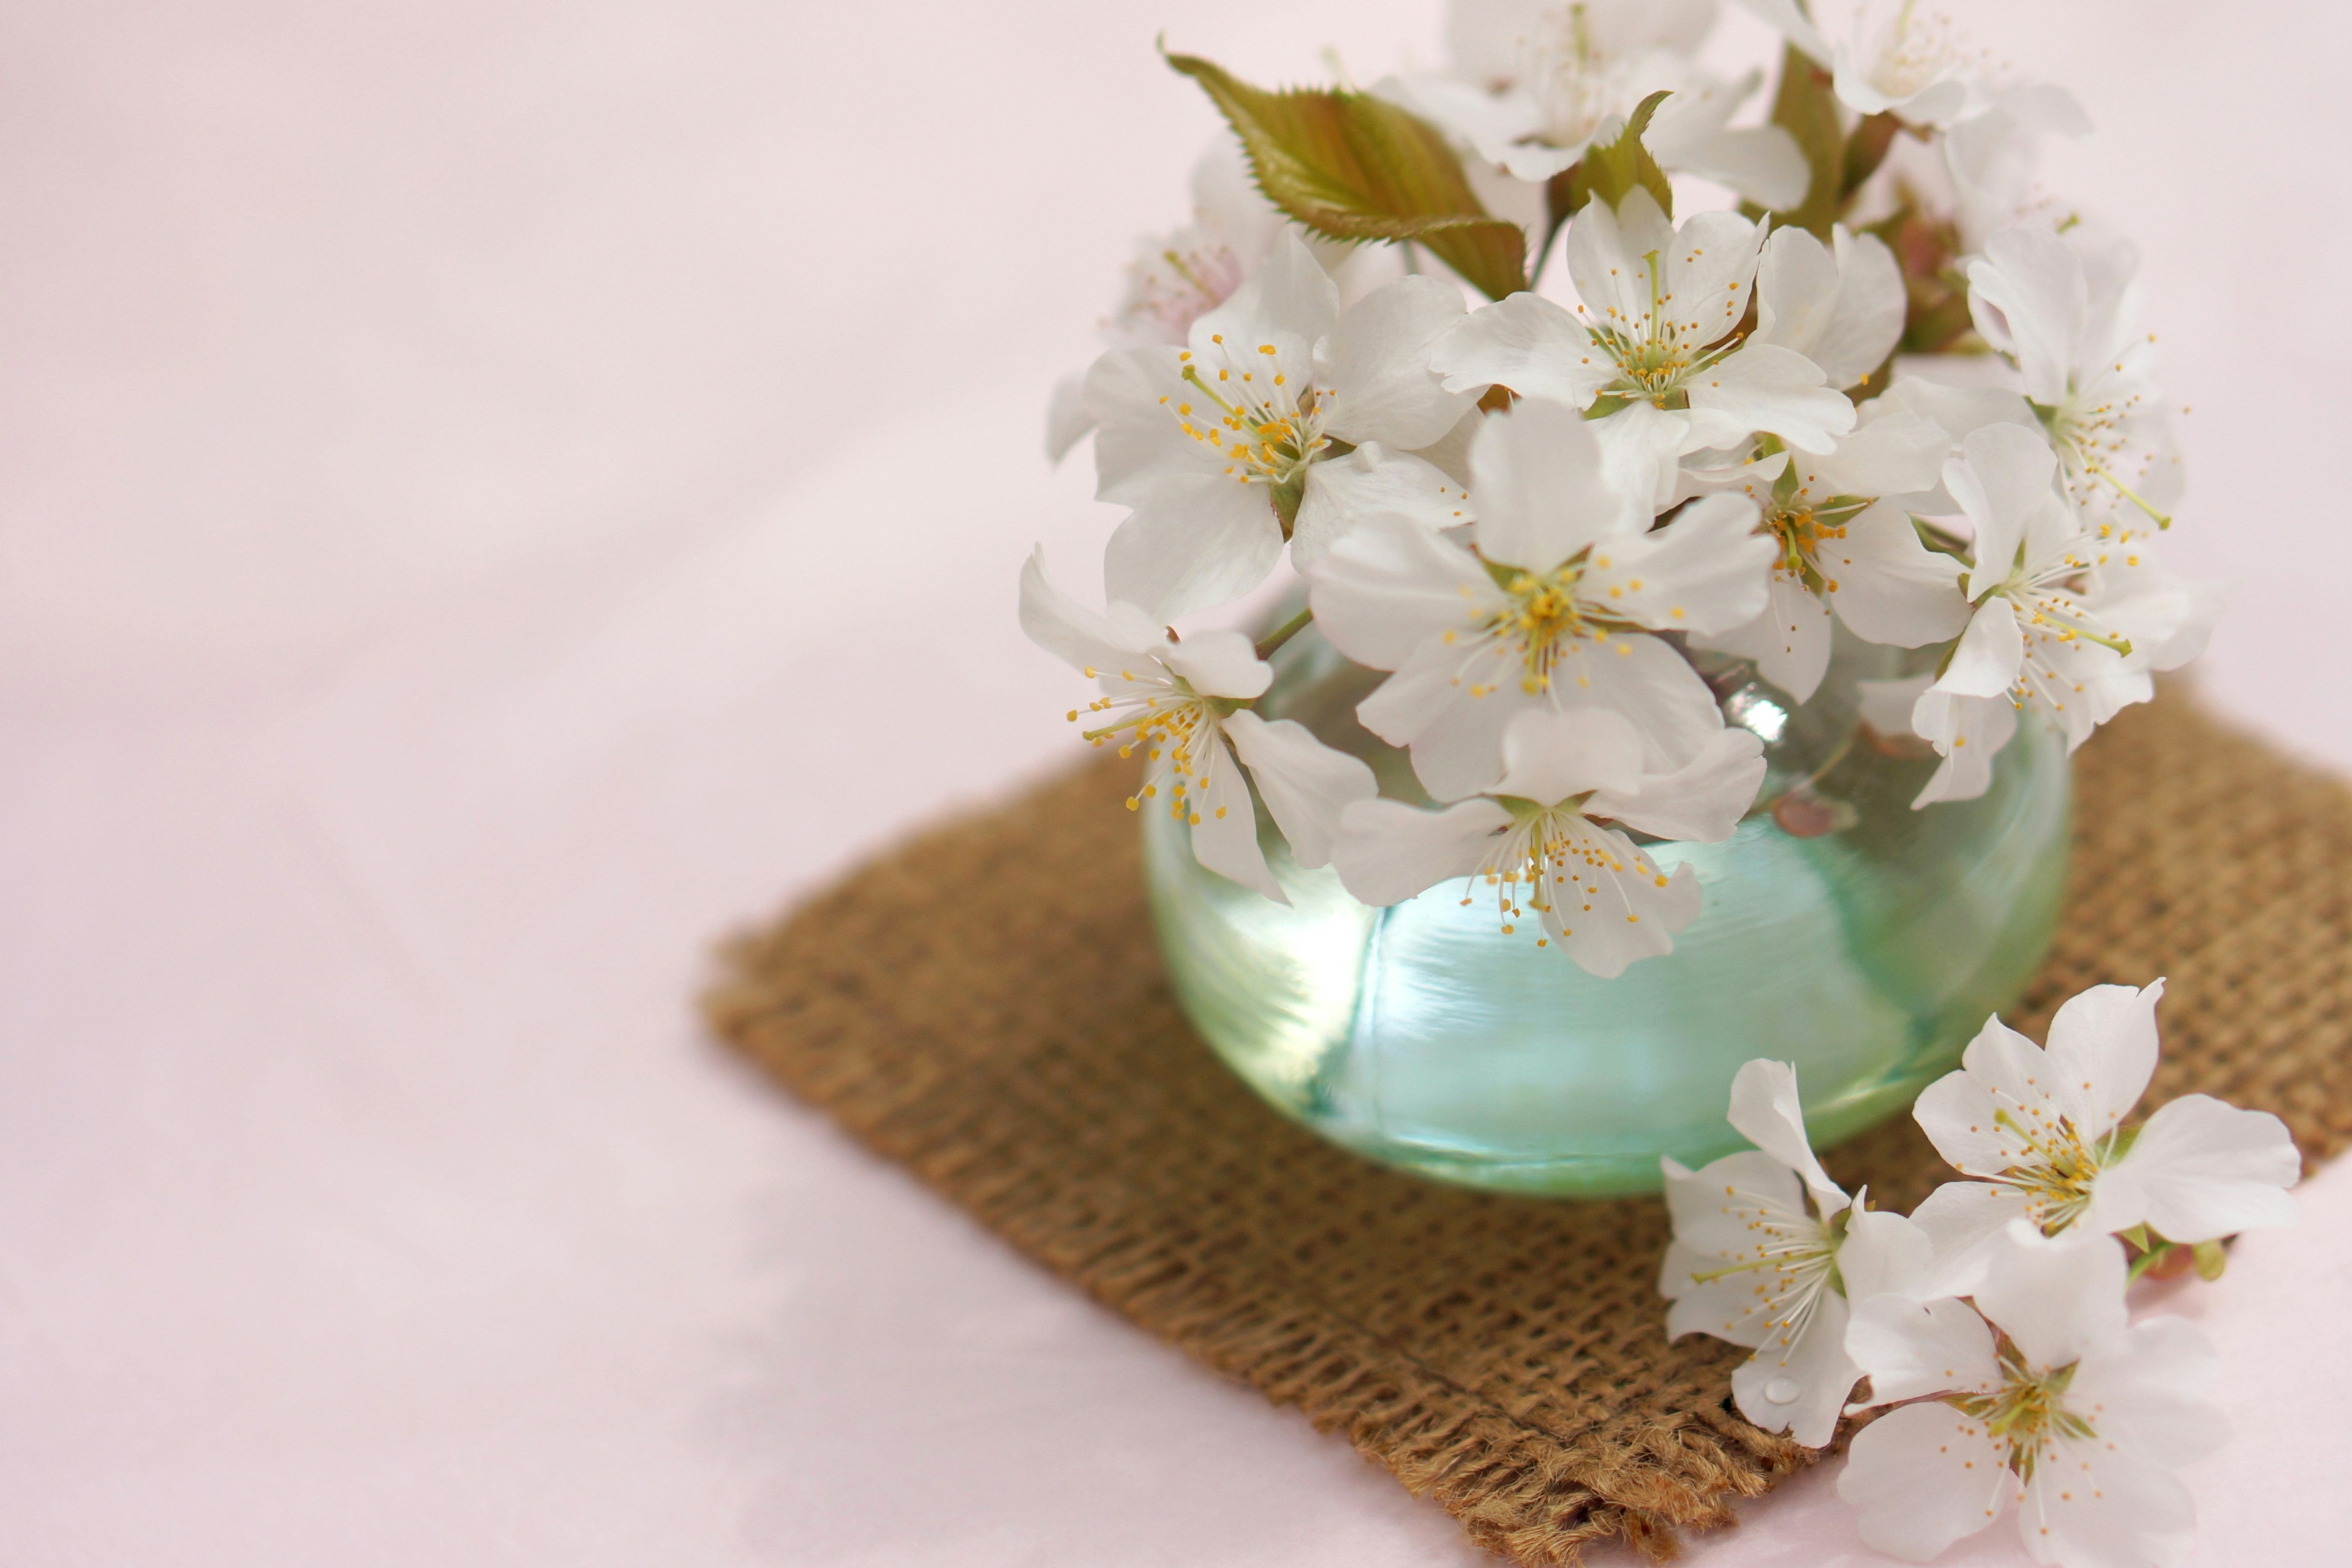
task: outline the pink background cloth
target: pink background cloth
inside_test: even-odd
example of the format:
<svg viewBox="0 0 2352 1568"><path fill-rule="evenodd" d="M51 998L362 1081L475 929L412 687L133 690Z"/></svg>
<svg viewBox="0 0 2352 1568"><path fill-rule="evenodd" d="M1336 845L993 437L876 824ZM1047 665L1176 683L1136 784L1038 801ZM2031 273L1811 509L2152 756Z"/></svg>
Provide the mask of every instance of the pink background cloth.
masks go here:
<svg viewBox="0 0 2352 1568"><path fill-rule="evenodd" d="M1037 450L1046 387L1082 361L1135 235L1175 223L1210 112L1151 53L1155 30L1263 80L1315 77L1327 41L1366 79L1437 41L1436 1L837 6L734 0L252 0L208 5L0 5L0 1560L16 1568L444 1564L1402 1566L1478 1562L1448 1519L1291 1413L1204 1372L1045 1275L709 1047L688 1007L712 940L950 805L990 798L1067 759L1072 676L1021 639L1011 613L1016 564L1037 539L1083 593L1111 517ZM2347 418L2346 24L2332 6L2176 0L1987 1L1965 19L1996 57L2073 83L2102 132L2053 153L2049 177L2137 234L2192 456L2191 563L2238 581L2238 611L2205 666L2210 697L2285 745L2352 765L2341 661L2318 656L2352 581L2339 470ZM2352 1174L2313 1181L2300 1233L2249 1238L2221 1286L2173 1295L2221 1342L2235 1443L2192 1472L2205 1564L2344 1559ZM1819 1471L1695 1552L1709 1566L1869 1562ZM1947 1562L2021 1562L2006 1526Z"/></svg>

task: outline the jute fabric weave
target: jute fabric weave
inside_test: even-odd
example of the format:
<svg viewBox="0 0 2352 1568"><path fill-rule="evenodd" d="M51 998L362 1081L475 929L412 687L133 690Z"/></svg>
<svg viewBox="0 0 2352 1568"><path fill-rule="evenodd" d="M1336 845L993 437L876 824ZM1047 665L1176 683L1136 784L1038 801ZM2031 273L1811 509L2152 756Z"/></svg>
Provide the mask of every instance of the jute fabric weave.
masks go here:
<svg viewBox="0 0 2352 1568"><path fill-rule="evenodd" d="M1728 1405L1728 1375L1746 1352L1697 1336L1669 1345L1654 1279L1667 1228L1656 1199L1565 1202L1483 1196L1388 1172L1324 1144L1257 1102L1192 1033L1169 996L1149 928L1125 771L1093 765L887 854L729 952L706 1010L717 1031L806 1100L1044 1265L1204 1363L1303 1411L1449 1510L1481 1544L1527 1563L1574 1563L1584 1543L1621 1534L1657 1557L1672 1554L1676 1529L1727 1523L1733 1500L1760 1492L1819 1456L1748 1426ZM2148 1104L2196 1089L2281 1115L2312 1163L2352 1142L2352 793L2209 721L2179 693L2121 718L2080 753L2073 889L2058 944L2014 1021L2039 1037L2052 1007L2084 984L2168 975L2163 1061ZM1906 1209L1940 1178L1934 1156L1906 1118L1844 1146L1827 1162L1841 1180Z"/></svg>

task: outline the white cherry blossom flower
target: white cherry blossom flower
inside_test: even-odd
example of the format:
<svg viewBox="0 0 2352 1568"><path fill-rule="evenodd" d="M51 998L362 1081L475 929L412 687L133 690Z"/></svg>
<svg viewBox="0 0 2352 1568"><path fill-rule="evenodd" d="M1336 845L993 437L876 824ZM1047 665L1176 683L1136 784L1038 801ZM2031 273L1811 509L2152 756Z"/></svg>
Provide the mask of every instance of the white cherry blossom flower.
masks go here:
<svg viewBox="0 0 2352 1568"><path fill-rule="evenodd" d="M1718 1158L1694 1173L1670 1158L1663 1162L1675 1234L1662 1268L1659 1290L1673 1300L1666 1327L1671 1339L1699 1331L1757 1350L1732 1376L1734 1399L1742 1415L1766 1431L1786 1431L1807 1447L1826 1447L1861 1372L1845 1352L1851 1309L1886 1291L1907 1296L1924 1277L1931 1251L1927 1237L1902 1215L1861 1207L1827 1176L1807 1142L1792 1066L1759 1058L1743 1065L1732 1085L1728 1121L1759 1148Z"/></svg>
<svg viewBox="0 0 2352 1568"><path fill-rule="evenodd" d="M1724 725L1713 694L1681 655L1653 630L1722 631L1752 620L1763 605L1773 544L1754 533L1758 512L1744 498L1718 495L1694 501L1664 528L1648 531L1649 510L1609 485L1590 425L1565 405L1528 400L1484 420L1470 458L1477 512L1468 546L1408 519L1376 515L1359 523L1320 560L1303 566L1318 625L1332 646L1357 663L1396 673L1358 708L1362 723L1391 744L1411 746L1415 771L1433 797L1448 801L1487 791L1503 772L1500 741L1513 720L1528 710L1614 709L1642 732L1648 772L1669 773L1693 762Z"/></svg>
<svg viewBox="0 0 2352 1568"><path fill-rule="evenodd" d="M1834 73L1835 92L1843 101L1860 114L1892 113L1911 125L1942 128L1960 118L1977 94L1978 65L1962 49L1948 18L1921 11L1914 0L1901 0L1890 9L1866 4L1854 8L1852 39L1832 43L1794 0L1743 0L1746 8L1780 30L1799 49Z"/></svg>
<svg viewBox="0 0 2352 1568"><path fill-rule="evenodd" d="M1858 1305L1845 1339L1848 1351L1871 1380L1871 1405L1901 1404L1856 1435L1836 1489L1862 1510L1859 1533L1872 1547L1914 1562L1928 1562L1955 1542L1987 1528L2012 1503L2025 1552L2037 1563L2069 1568L2164 1568L2188 1561L2194 1505L2171 1471L2213 1449L2222 1436L2221 1414L2201 1399L2218 1362L2204 1336L2184 1320L2164 1316L2126 1327L2122 1256L2114 1247L2043 1239L2024 1226L1968 1304L1949 1297L1920 1302L1885 1294Z"/></svg>
<svg viewBox="0 0 2352 1568"><path fill-rule="evenodd" d="M1192 180L1193 220L1184 227L1143 240L1129 267L1121 300L1099 329L1104 346L1114 349L1185 345L1192 321L1223 303L1269 255L1285 226L1284 216L1252 185L1237 142L1222 134L1196 164ZM1055 387L1048 410L1047 453L1056 462L1095 426L1095 417L1086 407L1084 374L1067 376Z"/></svg>
<svg viewBox="0 0 2352 1568"><path fill-rule="evenodd" d="M1672 936L1698 914L1702 895L1687 864L1669 876L1620 828L1701 842L1727 838L1755 795L1765 771L1759 741L1745 731L1721 730L1690 763L1667 774L1646 772L1643 740L1630 721L1604 709L1564 715L1538 710L1518 713L1503 738L1504 772L1491 792L1432 813L1377 798L1346 806L1331 860L1350 893L1368 905L1396 904L1445 880L1472 879L1462 902L1471 904L1479 880L1492 892L1505 934L1535 913L1538 947L1556 944L1588 973L1614 977L1635 960L1672 952Z"/></svg>
<svg viewBox="0 0 2352 1568"><path fill-rule="evenodd" d="M1565 257L1580 301L1574 313L1539 294L1525 291L1481 308L1439 340L1430 361L1448 389L1469 394L1499 384L1524 396L1554 399L1591 413L1621 487L1662 504L1673 494L1675 456L1734 445L1760 431L1802 451L1824 455L1857 424L1854 408L1805 354L1777 343L1734 338L1755 283L1762 235L1757 226L1731 212L1704 212L1675 226L1647 191L1636 187L1615 210L1597 200L1585 205L1570 227Z"/></svg>
<svg viewBox="0 0 2352 1568"><path fill-rule="evenodd" d="M1832 648L1832 612L1865 641L1916 647L1956 637L1969 621L1969 606L1959 592L1960 563L1925 545L1909 512L1910 499L1937 488L1948 442L1938 426L1898 410L1865 423L1827 457L1783 452L1751 459L1724 476L1693 475L1701 483L1731 483L1760 507L1763 534L1776 546L1767 607L1754 621L1727 632L1693 637L1694 644L1752 658L1759 673L1801 702L1811 698L1827 668Z"/></svg>
<svg viewBox="0 0 2352 1568"><path fill-rule="evenodd" d="M2180 1097L2159 1108L2135 1133L2120 1127L2151 1078L2159 1050L2155 1012L2164 986L2161 979L2146 988L2096 985L2068 1000L2053 1017L2046 1051L1992 1017L1967 1049L1961 1068L1928 1086L1916 1101L1915 1118L1945 1159L1971 1180L1944 1184L1913 1215L1936 1242L1940 1287L1964 1294L1981 1278L2011 1221L2024 1220L2043 1233L2120 1234L2145 1226L2168 1241L2194 1245L2251 1229L2294 1225L2300 1158L2282 1121L2269 1113L2240 1110L2201 1094Z"/></svg>
<svg viewBox="0 0 2352 1568"><path fill-rule="evenodd" d="M1952 216L1964 253L1981 253L1991 235L2017 222L2031 203L2043 142L2052 134L2079 139L2091 132L2089 118L2070 93L2050 83L2026 82L2004 86L1947 128L1942 140L1942 166L1951 186Z"/></svg>
<svg viewBox="0 0 2352 1568"><path fill-rule="evenodd" d="M1087 405L1097 419L1097 497L1135 509L1111 539L1104 567L1109 594L1163 619L1237 598L1262 582L1283 553L1286 518L1309 519L1320 538L1334 533L1347 500L1325 492L1331 484L1375 483L1386 510L1411 506L1433 527L1463 521L1465 497L1445 472L1409 453L1442 440L1471 410L1483 389L1446 390L1425 367L1428 344L1463 317L1459 291L1429 277L1406 277L1379 288L1342 312L1337 287L1302 242L1285 233L1265 263L1224 303L1191 324L1188 348L1151 347L1106 353L1087 374ZM1380 446L1377 461L1343 468L1328 460L1369 443Z"/></svg>
<svg viewBox="0 0 2352 1568"><path fill-rule="evenodd" d="M2060 459L2065 492L2080 510L2105 515L2121 502L2149 522L2168 526L2184 480L2154 374L2154 337L2139 330L2132 279L2138 259L2129 245L2101 241L2079 232L2064 238L2045 227L2020 225L1993 235L1969 270L1971 316L1988 342L2016 363L2022 391L2038 415Z"/></svg>
<svg viewBox="0 0 2352 1568"><path fill-rule="evenodd" d="M2000 699L2042 707L2057 718L2072 749L2124 707L2153 697L2150 671L2174 668L2200 651L2217 605L2210 595L2168 576L2155 565L2148 539L2109 521L2086 525L2055 490L2057 458L2038 434L2006 423L1978 429L1945 468L1943 483L1971 523L1973 564L1963 589L1975 607L1946 668L1920 700L1912 725L1948 757L1956 752L1971 720L1980 739L1991 733L1978 710L1947 699ZM1958 798L1968 781L1955 773L1941 798ZM1990 773L1971 764L1970 778Z"/></svg>
<svg viewBox="0 0 2352 1568"><path fill-rule="evenodd" d="M1762 244L1755 281L1758 323L1749 342L1784 347L1804 355L1822 371L1828 386L1840 389L1856 386L1886 363L1901 338L1908 303L1900 268L1885 242L1872 235L1855 236L1839 224L1828 247L1801 228L1784 226L1774 229Z"/></svg>
<svg viewBox="0 0 2352 1568"><path fill-rule="evenodd" d="M1690 58L1714 26L1716 9L1712 0L1455 0L1449 12L1449 72L1390 79L1379 89L1464 141L1484 160L1519 180L1539 184L1577 163L1595 139L1606 139L1653 91L1669 90L1643 140L1664 168L1703 174L1769 207L1794 206L1804 197L1810 173L1791 136L1777 126L1732 130L1727 121L1760 83L1760 72L1727 84L1700 72Z"/></svg>
<svg viewBox="0 0 2352 1568"><path fill-rule="evenodd" d="M1226 733L1243 703L1265 693L1273 673L1243 634L1219 629L1175 641L1148 615L1131 604L1114 602L1106 615L1095 615L1051 585L1045 576L1042 547L1025 563L1021 578L1021 624L1032 640L1099 682L1103 696L1068 715L1097 745L1117 743L1123 756L1140 747L1148 756L1144 782L1127 803L1131 811L1149 804L1188 824L1193 852L1202 866L1280 902L1288 903L1259 848L1250 793Z"/></svg>

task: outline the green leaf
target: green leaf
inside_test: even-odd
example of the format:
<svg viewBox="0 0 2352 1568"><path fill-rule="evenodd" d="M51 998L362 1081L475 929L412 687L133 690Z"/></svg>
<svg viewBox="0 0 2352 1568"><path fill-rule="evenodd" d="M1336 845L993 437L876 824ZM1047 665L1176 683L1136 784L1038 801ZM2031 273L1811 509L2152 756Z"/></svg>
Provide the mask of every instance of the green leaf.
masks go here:
<svg viewBox="0 0 2352 1568"><path fill-rule="evenodd" d="M1826 242L1841 213L1845 194L1846 150L1832 75L1792 45L1785 50L1770 121L1790 132L1811 171L1807 196L1797 207L1773 213L1774 222L1803 227Z"/></svg>
<svg viewBox="0 0 2352 1568"><path fill-rule="evenodd" d="M1641 140L1656 109L1670 93L1662 89L1646 97L1630 116L1619 135L1611 143L1591 145L1571 175L1569 211L1580 210L1586 202L1598 197L1614 209L1637 186L1649 192L1669 219L1674 215L1673 193L1667 177Z"/></svg>
<svg viewBox="0 0 2352 1568"><path fill-rule="evenodd" d="M1257 89L1195 56L1169 55L1169 65L1200 83L1244 144L1258 187L1280 210L1314 231L1343 240L1412 241L1420 244L1493 300L1526 289L1527 235L1520 226L1487 214L1470 187L1458 159L1441 133L1409 111L1376 97L1346 90Z"/></svg>

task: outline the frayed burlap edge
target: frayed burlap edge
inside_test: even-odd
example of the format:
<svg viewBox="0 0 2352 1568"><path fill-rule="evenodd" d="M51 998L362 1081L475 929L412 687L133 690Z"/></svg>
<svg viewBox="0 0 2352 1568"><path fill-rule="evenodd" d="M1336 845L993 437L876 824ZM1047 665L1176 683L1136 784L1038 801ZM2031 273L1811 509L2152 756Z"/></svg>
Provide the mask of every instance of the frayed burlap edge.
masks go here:
<svg viewBox="0 0 2352 1568"><path fill-rule="evenodd" d="M1527 1564L1575 1563L1585 1542L1622 1535L1654 1558L1673 1555L1676 1530L1730 1523L1732 1508L1820 1457L1743 1422L1727 1404L1728 1374L1745 1352L1701 1337L1667 1344L1654 1276L1666 1228L1655 1200L1548 1203L1457 1192L1377 1168L1323 1144L1262 1107L1192 1037L1167 994L1148 927L1123 773L1092 766L887 852L766 930L733 942L705 1006L714 1030L875 1151L898 1163L1030 1256L1198 1360L1302 1410L1450 1511L1480 1544ZM2352 793L2211 722L2179 694L2113 723L2078 759L2077 842L2068 917L2018 1021L2036 1036L2057 1003L2087 984L2168 976L2165 1056L2149 1104L2196 1089L2281 1114L2311 1160L2352 1142ZM1914 1128L1901 1121L1835 1151L1832 1170L1903 1208L1923 1196L1940 1169Z"/></svg>

